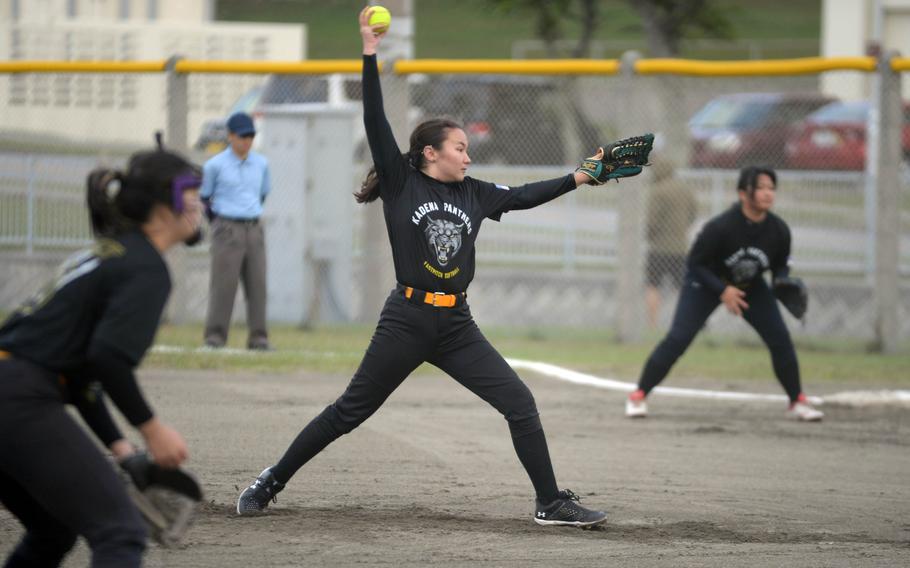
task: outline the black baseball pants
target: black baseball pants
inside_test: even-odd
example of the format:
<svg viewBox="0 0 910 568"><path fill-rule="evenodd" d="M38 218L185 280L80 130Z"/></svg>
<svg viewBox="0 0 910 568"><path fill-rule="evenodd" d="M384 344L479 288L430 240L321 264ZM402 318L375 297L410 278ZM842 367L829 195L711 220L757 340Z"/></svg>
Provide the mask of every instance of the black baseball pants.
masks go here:
<svg viewBox="0 0 910 568"><path fill-rule="evenodd" d="M661 383L677 360L686 350L711 314L721 302L717 296L692 277L691 273L686 275L670 330L666 336L651 354L642 372L638 385L646 394ZM799 368L797 357L790 335L781 315L776 299L763 278L757 278L746 291L745 300L750 307L743 311L743 317L758 333L769 349L775 374L791 401L795 401L801 391Z"/></svg>
<svg viewBox="0 0 910 568"><path fill-rule="evenodd" d="M443 308L421 303L417 298L406 299L399 288L392 292L381 313L379 322L361 364L343 394L304 428L272 471L279 481L286 482L297 470L334 440L353 430L373 414L413 370L426 361L441 369L499 411L507 420L518 456L532 480L539 500L548 503L557 498L555 479L535 401L529 389L478 329L465 301L452 308Z"/></svg>
<svg viewBox="0 0 910 568"><path fill-rule="evenodd" d="M92 567L119 568L140 567L146 540L146 529L140 515L128 497L123 483L107 460L85 432L67 412L54 375L30 363L14 359L0 360L0 500L23 524L26 532L7 560L5 567L57 567L81 535L86 538L92 550Z"/></svg>

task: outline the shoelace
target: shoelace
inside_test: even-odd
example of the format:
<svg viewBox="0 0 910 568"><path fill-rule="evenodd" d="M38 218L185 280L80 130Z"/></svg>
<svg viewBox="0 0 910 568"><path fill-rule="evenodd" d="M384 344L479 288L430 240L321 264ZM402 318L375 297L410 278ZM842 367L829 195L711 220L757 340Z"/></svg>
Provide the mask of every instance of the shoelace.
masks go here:
<svg viewBox="0 0 910 568"><path fill-rule="evenodd" d="M572 490L566 489L560 492L564 499L573 500L571 501L581 502L581 497L576 494Z"/></svg>
<svg viewBox="0 0 910 568"><path fill-rule="evenodd" d="M254 484L250 487L254 489L258 488L262 488L267 494L270 493L270 489L266 484L266 478L258 477L254 483ZM277 497L277 493L272 493L271 498L271 502L276 503L278 502Z"/></svg>

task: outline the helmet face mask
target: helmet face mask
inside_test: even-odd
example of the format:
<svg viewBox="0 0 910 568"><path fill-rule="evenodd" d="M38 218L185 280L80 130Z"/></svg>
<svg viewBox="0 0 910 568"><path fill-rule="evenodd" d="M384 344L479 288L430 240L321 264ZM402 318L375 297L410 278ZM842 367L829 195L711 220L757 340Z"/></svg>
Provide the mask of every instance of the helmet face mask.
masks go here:
<svg viewBox="0 0 910 568"><path fill-rule="evenodd" d="M183 192L188 189L195 189L200 187L202 183L202 178L197 172L187 172L176 176L173 180L172 185L172 206L175 212L182 213L184 209Z"/></svg>
<svg viewBox="0 0 910 568"><path fill-rule="evenodd" d="M194 170L176 175L172 182L171 206L175 213L179 215L184 213L186 209L184 197L184 192L188 190L195 190L201 187L202 183L202 178L198 171ZM196 231L183 242L188 246L194 246L202 241L204 234L201 227L197 227Z"/></svg>

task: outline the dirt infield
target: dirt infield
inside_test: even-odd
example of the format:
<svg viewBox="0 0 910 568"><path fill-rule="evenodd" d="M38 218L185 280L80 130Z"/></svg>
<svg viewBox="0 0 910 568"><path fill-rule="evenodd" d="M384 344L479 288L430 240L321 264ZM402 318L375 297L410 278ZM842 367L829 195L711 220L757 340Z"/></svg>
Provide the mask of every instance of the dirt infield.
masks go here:
<svg viewBox="0 0 910 568"><path fill-rule="evenodd" d="M524 373L540 407L560 485L583 495L584 503L612 513L604 531L537 527L531 519L532 489L513 451L504 419L442 374L413 375L363 427L336 442L297 474L267 516L240 519L234 512L236 495L263 467L272 464L304 424L341 392L349 377L143 371L143 383L161 416L186 434L193 454L189 465L203 480L207 502L183 550L149 549L147 567L342 566L845 566L910 566L910 409L826 407L827 420L820 424L797 424L784 419L782 407L767 403L738 403L653 397L651 418L633 422L622 417L622 395L563 383ZM22 533L17 521L0 509L0 557L5 556ZM86 566L88 549L81 543L65 566ZM737 389L777 393L770 383L736 384Z"/></svg>

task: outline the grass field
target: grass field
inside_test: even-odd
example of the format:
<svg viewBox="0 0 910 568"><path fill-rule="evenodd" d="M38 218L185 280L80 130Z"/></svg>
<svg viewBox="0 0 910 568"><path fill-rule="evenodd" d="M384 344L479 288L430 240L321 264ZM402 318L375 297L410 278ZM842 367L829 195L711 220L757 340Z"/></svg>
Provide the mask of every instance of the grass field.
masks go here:
<svg viewBox="0 0 910 568"><path fill-rule="evenodd" d="M201 345L202 330L199 325L176 326L165 325L161 328L156 343L191 350L187 352L152 352L144 364L151 368L213 369L226 371L289 372L294 371L339 374L353 374L367 346L374 327L364 325L322 328L308 331L284 327L273 328L270 333L276 351L268 353L234 352L227 356L223 353L192 350ZM600 330L544 329L484 329L492 344L506 357L541 361L573 369L634 382L643 364L660 337L657 333L638 343L617 343L609 331ZM841 341L813 341L796 345L807 390L826 381L855 383L857 388L879 388L910 383L907 373L909 345L896 355L868 354L861 343ZM675 383L688 377L734 381L766 378L774 381L768 351L760 344L744 344L709 336L697 340L674 369L669 381ZM236 328L231 333L229 347L244 347L246 329Z"/></svg>
<svg viewBox="0 0 910 568"><path fill-rule="evenodd" d="M510 58L512 43L517 40L534 39L533 19L527 12L507 13L490 8L490 3L483 0L421 0L416 2L415 49L417 58ZM216 19L230 21L307 23L308 58L356 58L359 46L355 15L366 2L355 0L217 0ZM717 3L727 10L737 39L756 39L768 57L787 57L817 55L821 13L821 0L764 0L758 10L755 2L747 0L723 0ZM594 41L624 41L624 45L607 53L606 57L617 57L623 50L644 47L641 22L625 0L602 1L602 22ZM725 59L748 57L741 41L731 41L724 50L698 53L693 47L687 50L686 56ZM775 40L805 40L792 47L775 47ZM579 36L579 26L567 26L564 37L571 39Z"/></svg>

